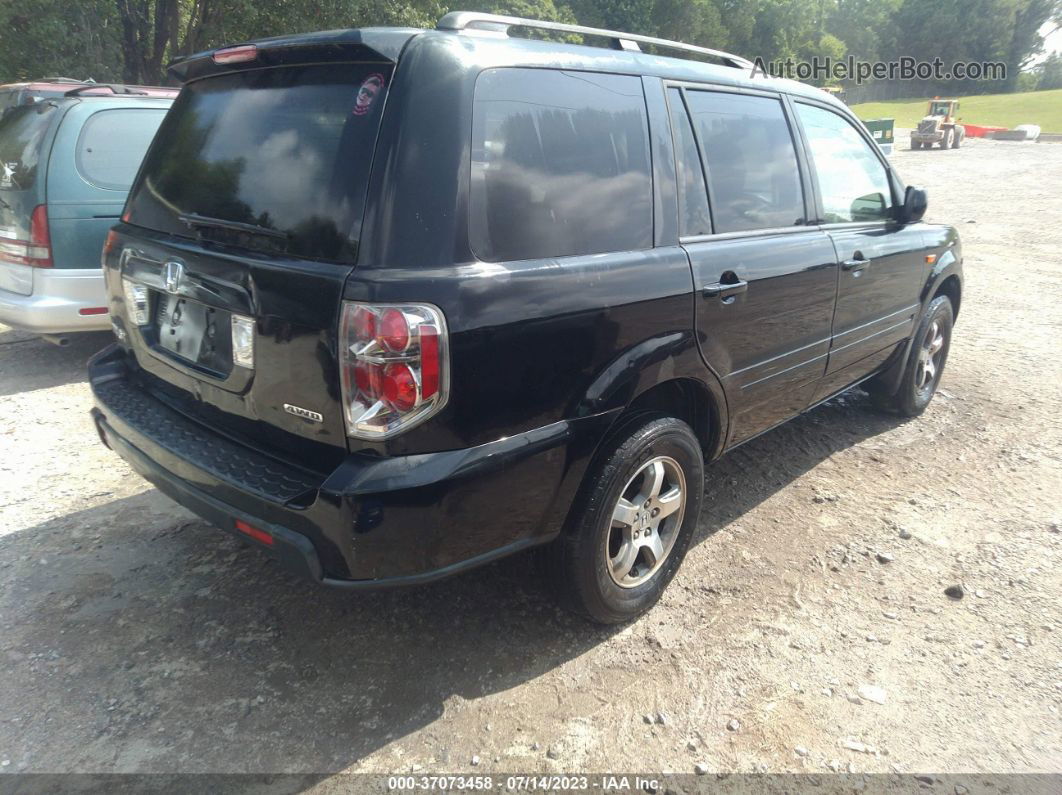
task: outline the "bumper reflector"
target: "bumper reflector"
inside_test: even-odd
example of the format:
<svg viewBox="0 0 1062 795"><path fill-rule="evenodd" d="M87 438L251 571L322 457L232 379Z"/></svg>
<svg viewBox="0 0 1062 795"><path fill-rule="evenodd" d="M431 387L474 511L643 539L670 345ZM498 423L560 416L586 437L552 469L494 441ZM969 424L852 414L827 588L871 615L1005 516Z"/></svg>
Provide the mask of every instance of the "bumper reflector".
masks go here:
<svg viewBox="0 0 1062 795"><path fill-rule="evenodd" d="M274 545L274 538L268 533L241 520L235 520L235 528L240 532L268 546Z"/></svg>
<svg viewBox="0 0 1062 795"><path fill-rule="evenodd" d="M79 315L86 316L107 314L108 310L107 307L87 307L79 309Z"/></svg>

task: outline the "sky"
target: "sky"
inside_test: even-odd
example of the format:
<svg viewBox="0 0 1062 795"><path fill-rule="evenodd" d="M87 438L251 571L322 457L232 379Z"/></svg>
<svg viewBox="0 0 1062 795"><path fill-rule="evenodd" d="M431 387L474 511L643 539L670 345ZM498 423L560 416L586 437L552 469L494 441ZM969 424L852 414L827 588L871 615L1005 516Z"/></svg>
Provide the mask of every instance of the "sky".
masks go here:
<svg viewBox="0 0 1062 795"><path fill-rule="evenodd" d="M1054 23L1048 22L1043 25L1040 29L1041 36L1046 34L1044 49L1044 54L1036 58L1034 63L1038 63L1046 58L1051 52L1062 52L1062 29L1054 30L1050 35L1046 35L1050 31L1055 27Z"/></svg>

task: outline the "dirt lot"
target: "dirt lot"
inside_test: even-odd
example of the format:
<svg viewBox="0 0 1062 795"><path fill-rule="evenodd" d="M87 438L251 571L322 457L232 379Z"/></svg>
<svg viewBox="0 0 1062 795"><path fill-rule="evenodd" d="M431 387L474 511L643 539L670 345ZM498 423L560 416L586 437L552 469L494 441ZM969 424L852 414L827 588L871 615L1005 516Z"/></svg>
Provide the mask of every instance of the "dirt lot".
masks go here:
<svg viewBox="0 0 1062 795"><path fill-rule="evenodd" d="M525 556L420 590L357 596L300 583L151 490L98 442L87 415L86 358L108 338L100 334L61 349L0 327L0 771L20 771L556 771L760 771L1062 771L1062 474L1059 408L1062 403L1062 145L969 141L957 151L897 152L895 160L906 179L930 189L930 219L955 223L965 240L967 289L942 390L924 417L908 423L874 413L861 391L834 401L738 450L709 469L708 497L697 543L661 604L633 626L604 632L556 610ZM966 591L958 602L943 593L957 583Z"/></svg>

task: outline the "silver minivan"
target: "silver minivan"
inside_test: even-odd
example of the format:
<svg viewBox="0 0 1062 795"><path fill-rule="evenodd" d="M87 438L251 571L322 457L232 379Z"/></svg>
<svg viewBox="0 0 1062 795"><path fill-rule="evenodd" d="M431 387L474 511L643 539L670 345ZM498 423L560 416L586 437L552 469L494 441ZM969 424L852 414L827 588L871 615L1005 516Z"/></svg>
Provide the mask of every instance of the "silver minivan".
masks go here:
<svg viewBox="0 0 1062 795"><path fill-rule="evenodd" d="M47 336L110 328L99 257L109 228L119 219L127 194L147 148L178 90L174 89L90 84L76 87L59 97L48 97L4 109L0 118L0 323Z"/></svg>

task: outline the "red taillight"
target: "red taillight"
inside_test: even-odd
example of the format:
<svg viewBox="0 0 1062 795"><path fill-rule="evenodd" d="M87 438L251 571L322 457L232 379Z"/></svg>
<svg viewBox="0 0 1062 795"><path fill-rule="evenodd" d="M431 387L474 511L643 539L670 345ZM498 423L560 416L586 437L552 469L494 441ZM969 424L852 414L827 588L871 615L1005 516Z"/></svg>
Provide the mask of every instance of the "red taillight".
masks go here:
<svg viewBox="0 0 1062 795"><path fill-rule="evenodd" d="M228 64L252 61L256 59L257 55L257 49L255 45L241 45L217 50L212 57L214 62L218 64Z"/></svg>
<svg viewBox="0 0 1062 795"><path fill-rule="evenodd" d="M354 380L359 391L364 395L374 400L379 398L382 394L383 367L379 365L364 363L358 363L354 368Z"/></svg>
<svg viewBox="0 0 1062 795"><path fill-rule="evenodd" d="M408 412L416 406L418 398L418 390L415 376L409 366L403 363L391 364L386 367L383 378L383 400L392 408L400 412Z"/></svg>
<svg viewBox="0 0 1062 795"><path fill-rule="evenodd" d="M355 310L352 323L355 335L360 339L369 340L375 339L377 335L377 317L375 313L366 307L359 307Z"/></svg>
<svg viewBox="0 0 1062 795"><path fill-rule="evenodd" d="M109 313L107 307L85 307L78 310L79 315L85 316L100 315Z"/></svg>
<svg viewBox="0 0 1062 795"><path fill-rule="evenodd" d="M423 400L433 397L439 392L441 380L440 361L440 343L438 333L433 327L422 328L420 335L421 361L421 391Z"/></svg>
<svg viewBox="0 0 1062 795"><path fill-rule="evenodd" d="M119 234L113 229L110 229L105 238L101 256L105 257L110 254L113 250Z"/></svg>
<svg viewBox="0 0 1062 795"><path fill-rule="evenodd" d="M423 420L441 408L447 397L447 357L445 321L440 311L431 305L373 305L344 301L340 323L340 360L344 406L348 432L351 436L369 439L388 438Z"/></svg>
<svg viewBox="0 0 1062 795"><path fill-rule="evenodd" d="M0 238L0 261L37 267L47 268L53 265L47 214L47 207L42 204L33 209L30 219L30 240L12 240Z"/></svg>
<svg viewBox="0 0 1062 795"><path fill-rule="evenodd" d="M400 310L392 308L384 311L381 317L378 335L380 343L391 352L403 352L408 348L410 341L410 329L404 315Z"/></svg>
<svg viewBox="0 0 1062 795"><path fill-rule="evenodd" d="M268 533L241 520L236 519L234 524L236 529L240 532L266 545L271 546L274 544L274 537Z"/></svg>
<svg viewBox="0 0 1062 795"><path fill-rule="evenodd" d="M101 255L101 265L106 266L105 258L113 251L118 239L118 232L113 228L107 231ZM128 223L131 213L131 209L126 208L122 214L120 220L124 223Z"/></svg>

